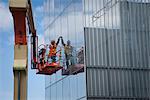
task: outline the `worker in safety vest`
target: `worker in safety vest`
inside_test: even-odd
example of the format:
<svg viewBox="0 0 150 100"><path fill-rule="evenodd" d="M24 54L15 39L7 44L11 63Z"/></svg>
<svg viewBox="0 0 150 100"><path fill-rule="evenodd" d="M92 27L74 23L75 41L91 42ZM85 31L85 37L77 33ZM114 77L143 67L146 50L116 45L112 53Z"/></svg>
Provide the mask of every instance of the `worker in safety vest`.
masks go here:
<svg viewBox="0 0 150 100"><path fill-rule="evenodd" d="M56 62L56 55L57 51L56 51L58 43L59 43L60 39L60 36L55 44L55 40L52 40L50 45L49 46L49 53L48 58L51 58L52 60L52 62Z"/></svg>
<svg viewBox="0 0 150 100"><path fill-rule="evenodd" d="M73 47L71 45L71 41L69 40L68 39L67 44L65 44L63 39L62 36L60 36L62 44L64 47L65 54L66 60L66 65L68 69L69 67L69 65L73 65L74 64L73 59Z"/></svg>

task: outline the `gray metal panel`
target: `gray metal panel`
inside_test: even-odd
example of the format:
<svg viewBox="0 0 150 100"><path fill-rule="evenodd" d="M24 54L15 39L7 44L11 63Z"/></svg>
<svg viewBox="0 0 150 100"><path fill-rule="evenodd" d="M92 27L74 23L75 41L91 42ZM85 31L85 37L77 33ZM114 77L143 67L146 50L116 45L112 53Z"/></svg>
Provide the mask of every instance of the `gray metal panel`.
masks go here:
<svg viewBox="0 0 150 100"><path fill-rule="evenodd" d="M142 98L149 97L149 92L150 88L149 85L150 81L145 78L145 77L149 76L150 72L146 70L132 70L110 69L103 69L93 68L89 68L87 71L87 91L89 98L90 96L103 97L123 97L130 98L130 97L137 98Z"/></svg>
<svg viewBox="0 0 150 100"><path fill-rule="evenodd" d="M150 41L146 38L149 36L149 31L145 32L139 31L136 33L130 30L123 32L123 30L120 31L122 32L121 34L119 29L111 29L93 28L85 28L85 32L86 50L86 65L93 67L93 66L97 66L101 67L103 66L116 67L114 66L121 67L137 67L148 68L149 63L148 58L149 60L149 56L146 55L149 54L149 45L148 45ZM142 43L138 43L141 41L142 41ZM125 35L120 35L123 34Z"/></svg>
<svg viewBox="0 0 150 100"><path fill-rule="evenodd" d="M84 0L86 8L85 9L86 12L90 11L90 14L85 15L87 21L85 25L84 33L85 37L85 56L86 60L85 62L86 66L87 86L87 92L88 100L98 100L111 99L126 100L124 99L133 100L137 99L144 100L149 100L150 86L150 47L149 42L150 44L150 37L149 33L150 29L149 23L150 21L150 17L149 19L150 14L149 9L150 3L144 3L147 1L141 0L143 1L131 0L102 0L103 5L99 4L99 5L102 10L96 9L95 10L94 5L97 6L96 2L99 0L88 0ZM96 12L98 16L98 13L105 12L103 16L99 16L96 22L91 24L91 16ZM109 4L111 5L113 1L117 1L117 4L109 8ZM115 29L117 23L119 19L120 26ZM114 20L110 19L114 16ZM104 27L100 25L104 23ZM113 24L111 28L109 24ZM89 9L88 7L94 7L92 8Z"/></svg>

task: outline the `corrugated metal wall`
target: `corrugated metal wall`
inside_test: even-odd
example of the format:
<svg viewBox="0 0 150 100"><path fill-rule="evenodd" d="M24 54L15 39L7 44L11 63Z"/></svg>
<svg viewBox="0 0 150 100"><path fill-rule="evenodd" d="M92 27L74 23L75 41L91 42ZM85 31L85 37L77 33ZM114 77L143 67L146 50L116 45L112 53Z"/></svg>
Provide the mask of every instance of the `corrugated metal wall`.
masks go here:
<svg viewBox="0 0 150 100"><path fill-rule="evenodd" d="M150 98L150 44L149 46L150 40L150 17L149 19L150 14L149 9L150 11L150 4L148 0L90 0L84 0L85 23L85 27L84 31L85 35L85 47L86 69L87 91L87 98L90 100L117 99L122 100L126 99L141 100L149 100Z"/></svg>

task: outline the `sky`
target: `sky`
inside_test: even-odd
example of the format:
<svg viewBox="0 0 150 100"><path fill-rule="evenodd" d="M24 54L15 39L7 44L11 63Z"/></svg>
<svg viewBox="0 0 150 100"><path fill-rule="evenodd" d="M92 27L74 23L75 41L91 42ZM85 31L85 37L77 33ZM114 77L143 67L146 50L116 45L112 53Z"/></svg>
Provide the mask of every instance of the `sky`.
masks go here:
<svg viewBox="0 0 150 100"><path fill-rule="evenodd" d="M13 100L13 69L14 51L14 32L13 19L8 7L8 0L0 0L0 94L1 100ZM36 71L35 70L31 70L30 65L30 59L29 57L28 75L28 100L45 100L45 77L41 75L36 75ZM39 38L39 43L43 43L44 39L43 34L43 4L44 0L32 0L32 5L34 18L35 24ZM29 52L30 54L30 51Z"/></svg>

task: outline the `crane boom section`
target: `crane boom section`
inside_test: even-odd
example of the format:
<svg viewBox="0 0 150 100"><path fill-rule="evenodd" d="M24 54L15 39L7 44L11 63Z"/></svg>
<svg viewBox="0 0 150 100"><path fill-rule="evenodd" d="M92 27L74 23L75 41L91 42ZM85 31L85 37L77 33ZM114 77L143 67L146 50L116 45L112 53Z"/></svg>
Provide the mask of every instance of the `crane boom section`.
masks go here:
<svg viewBox="0 0 150 100"><path fill-rule="evenodd" d="M34 62L36 62L36 50L37 42L35 38L37 37L36 34L32 12L31 0L9 0L9 7L13 17L14 25L14 35L15 33L14 41L15 39L14 48L14 63L13 67L14 77L14 100L27 100L27 86L28 68L28 54L27 31L27 27L26 27L27 25L29 29L29 33L31 33L31 36L33 39L34 40L32 44L34 48L33 49L33 55L30 55L34 58Z"/></svg>

